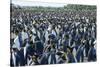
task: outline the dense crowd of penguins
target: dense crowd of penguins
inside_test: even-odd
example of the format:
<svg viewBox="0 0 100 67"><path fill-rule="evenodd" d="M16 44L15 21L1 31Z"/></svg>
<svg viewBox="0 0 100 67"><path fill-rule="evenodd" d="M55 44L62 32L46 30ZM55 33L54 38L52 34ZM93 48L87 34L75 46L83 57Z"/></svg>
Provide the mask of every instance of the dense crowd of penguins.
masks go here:
<svg viewBox="0 0 100 67"><path fill-rule="evenodd" d="M39 12L31 11L13 11L11 12L10 31L10 65L13 66L23 66L28 65L26 66L35 65L53 64L72 63L83 62L87 62L96 61L96 26L96 11L65 11L61 12L51 11L46 12L38 11Z"/></svg>

